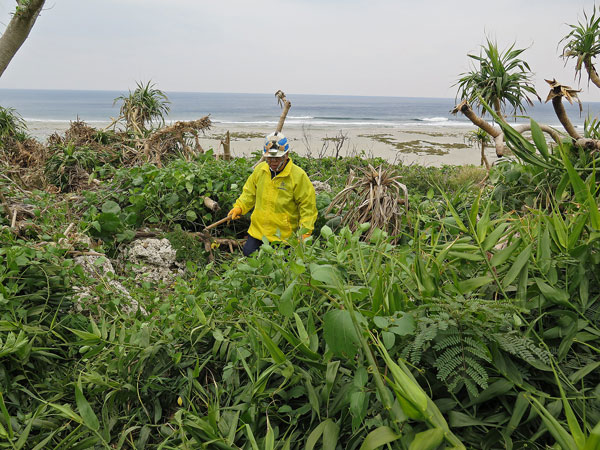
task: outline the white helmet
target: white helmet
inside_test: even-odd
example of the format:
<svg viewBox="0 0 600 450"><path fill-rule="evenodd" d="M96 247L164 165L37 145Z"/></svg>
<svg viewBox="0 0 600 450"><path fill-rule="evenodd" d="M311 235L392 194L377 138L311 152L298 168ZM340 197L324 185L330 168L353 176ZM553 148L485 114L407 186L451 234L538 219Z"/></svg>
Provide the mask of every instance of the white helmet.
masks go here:
<svg viewBox="0 0 600 450"><path fill-rule="evenodd" d="M280 132L276 132L269 134L266 139L263 149L263 156L268 157L281 157L288 153L289 149L289 144L287 138Z"/></svg>

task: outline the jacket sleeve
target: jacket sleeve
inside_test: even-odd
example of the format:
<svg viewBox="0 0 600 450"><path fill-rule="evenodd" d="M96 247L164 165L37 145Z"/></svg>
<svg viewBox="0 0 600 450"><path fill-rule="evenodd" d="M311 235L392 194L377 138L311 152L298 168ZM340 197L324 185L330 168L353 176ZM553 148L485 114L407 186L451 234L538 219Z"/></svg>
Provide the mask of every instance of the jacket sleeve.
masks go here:
<svg viewBox="0 0 600 450"><path fill-rule="evenodd" d="M307 229L309 233L312 233L318 214L316 206L316 196L314 187L305 172L303 173L298 182L294 193L296 204L298 205L299 215L299 224L301 228Z"/></svg>
<svg viewBox="0 0 600 450"><path fill-rule="evenodd" d="M251 175L247 179L243 187L243 192L233 205L238 206L242 209L242 214L245 214L249 211L255 206L256 198L256 190L257 170L255 169Z"/></svg>

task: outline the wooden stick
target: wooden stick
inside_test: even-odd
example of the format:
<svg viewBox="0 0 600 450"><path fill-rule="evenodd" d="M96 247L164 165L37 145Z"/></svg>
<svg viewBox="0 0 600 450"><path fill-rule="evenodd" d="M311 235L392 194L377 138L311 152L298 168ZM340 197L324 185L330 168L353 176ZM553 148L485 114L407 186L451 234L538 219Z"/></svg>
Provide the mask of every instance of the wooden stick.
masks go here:
<svg viewBox="0 0 600 450"><path fill-rule="evenodd" d="M63 232L64 237L59 239L58 242L59 246L60 245L68 239L68 234L74 226L75 225L74 223L70 223L64 232L64 234Z"/></svg>
<svg viewBox="0 0 600 450"><path fill-rule="evenodd" d="M230 220L231 220L231 215L228 215L228 216L208 226L204 228L204 231L206 231L216 227L217 226Z"/></svg>
<svg viewBox="0 0 600 450"><path fill-rule="evenodd" d="M11 211L10 207L6 198L0 190L0 202L1 202L6 214L8 220L10 220L12 215L12 211Z"/></svg>

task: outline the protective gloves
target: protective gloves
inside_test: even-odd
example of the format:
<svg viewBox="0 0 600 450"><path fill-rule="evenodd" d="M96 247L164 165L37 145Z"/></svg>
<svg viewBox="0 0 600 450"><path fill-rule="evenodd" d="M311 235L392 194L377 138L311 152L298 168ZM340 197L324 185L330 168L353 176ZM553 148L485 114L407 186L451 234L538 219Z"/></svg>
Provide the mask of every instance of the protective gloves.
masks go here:
<svg viewBox="0 0 600 450"><path fill-rule="evenodd" d="M241 207L237 206L235 206L229 211L228 216L231 216L231 219L235 220L241 217L242 213L242 211Z"/></svg>

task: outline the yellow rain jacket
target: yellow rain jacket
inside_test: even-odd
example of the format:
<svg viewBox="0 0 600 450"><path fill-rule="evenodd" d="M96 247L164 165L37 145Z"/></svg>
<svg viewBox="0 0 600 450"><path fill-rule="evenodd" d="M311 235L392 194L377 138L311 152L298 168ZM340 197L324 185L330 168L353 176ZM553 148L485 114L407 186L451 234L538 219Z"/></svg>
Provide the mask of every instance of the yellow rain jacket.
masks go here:
<svg viewBox="0 0 600 450"><path fill-rule="evenodd" d="M286 240L292 233L301 227L312 233L317 216L315 189L304 170L296 166L290 158L287 164L282 171L272 178L269 166L267 162L260 163L246 181L241 195L236 201L234 205L240 207L243 215L254 208L251 218L251 224L248 232L250 236L260 240L264 235L270 241Z"/></svg>

